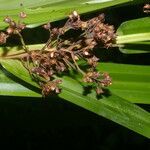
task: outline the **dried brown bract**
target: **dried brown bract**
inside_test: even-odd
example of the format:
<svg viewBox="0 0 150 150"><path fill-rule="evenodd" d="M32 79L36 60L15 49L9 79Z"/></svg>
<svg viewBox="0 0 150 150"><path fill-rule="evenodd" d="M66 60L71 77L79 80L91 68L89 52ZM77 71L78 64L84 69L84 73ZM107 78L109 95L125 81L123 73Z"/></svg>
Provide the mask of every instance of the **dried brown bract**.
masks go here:
<svg viewBox="0 0 150 150"><path fill-rule="evenodd" d="M53 80L55 81L50 81L43 85L42 86L42 94L45 96L49 95L49 94L54 92L55 93L59 94L61 91L60 87L59 89L59 84L63 83L62 82L61 80Z"/></svg>
<svg viewBox="0 0 150 150"><path fill-rule="evenodd" d="M27 14L24 12L20 12L19 17L24 19L25 18L27 17Z"/></svg>

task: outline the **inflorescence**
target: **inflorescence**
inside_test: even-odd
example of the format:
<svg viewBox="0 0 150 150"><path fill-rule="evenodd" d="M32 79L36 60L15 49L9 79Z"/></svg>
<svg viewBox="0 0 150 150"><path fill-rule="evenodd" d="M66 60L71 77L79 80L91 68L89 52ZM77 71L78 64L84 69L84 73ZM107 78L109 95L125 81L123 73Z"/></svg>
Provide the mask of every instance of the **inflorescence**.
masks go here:
<svg viewBox="0 0 150 150"><path fill-rule="evenodd" d="M9 17L7 17L3 20L10 26L6 30L6 32L0 32L0 44L6 43L6 39L13 34L17 34L19 36L26 54L25 56L20 58L24 65L28 70L33 80L35 80L40 85L42 90L42 93L45 97L51 93L60 93L61 90L59 85L63 82L61 80L56 78L56 76L61 74L65 72L69 72L69 70L74 70L79 73L83 75L83 82L92 84L93 87L96 91L98 95L104 93L103 88L109 86L112 82L110 77L108 73L102 73L97 71L96 67L99 60L94 54L94 48L99 46L106 48L112 47L115 42L116 36L114 26L105 24L105 17L103 13L98 16L86 21L81 21L79 14L74 10L66 22L64 26L59 28L53 28L49 22L42 27L49 31L50 35L48 40L42 49L30 51L24 42L21 32L26 26L22 21L15 22ZM74 36L71 37L66 35L69 31L78 32L78 35L74 37ZM84 67L82 70L78 62L81 60L84 61L88 67ZM26 18L26 14L22 11L19 16L21 21Z"/></svg>

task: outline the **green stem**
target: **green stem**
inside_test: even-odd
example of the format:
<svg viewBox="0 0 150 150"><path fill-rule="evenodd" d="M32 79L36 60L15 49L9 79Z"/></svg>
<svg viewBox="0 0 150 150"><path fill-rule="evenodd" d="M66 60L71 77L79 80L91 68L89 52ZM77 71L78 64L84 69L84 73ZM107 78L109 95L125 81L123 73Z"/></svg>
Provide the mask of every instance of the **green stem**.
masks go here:
<svg viewBox="0 0 150 150"><path fill-rule="evenodd" d="M119 44L131 43L136 42L145 41L149 41L150 39L150 33L149 32L147 33L140 33L136 34L122 35L117 37L117 39L116 43Z"/></svg>
<svg viewBox="0 0 150 150"><path fill-rule="evenodd" d="M17 31L18 36L19 35L23 48L25 51L26 52L28 53L29 51L29 49L27 48L22 35L21 35L19 31Z"/></svg>

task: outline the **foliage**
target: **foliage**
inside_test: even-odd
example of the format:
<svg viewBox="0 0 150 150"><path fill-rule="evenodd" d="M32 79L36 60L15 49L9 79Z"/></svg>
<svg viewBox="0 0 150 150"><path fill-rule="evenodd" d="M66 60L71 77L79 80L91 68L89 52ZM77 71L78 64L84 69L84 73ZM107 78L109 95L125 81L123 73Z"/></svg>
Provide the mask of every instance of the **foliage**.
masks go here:
<svg viewBox="0 0 150 150"><path fill-rule="evenodd" d="M62 88L62 93L58 95L63 99L82 107L88 110L113 121L147 137L150 137L150 114L135 104L134 103L150 104L149 100L150 96L149 91L150 87L149 82L150 84L149 74L150 76L149 66L129 65L125 64L113 63L104 63L99 64L97 68L100 71L105 71L109 72L113 80L112 86L106 90L105 94L104 94L99 97L97 97L94 91L86 95L86 93L81 82L80 76L73 74L69 78L68 76L60 77L63 82L61 86ZM7 0L3 4L0 13L0 20L2 21L4 17L8 15L17 20L17 15L22 9L29 15L25 21L28 27L35 27L49 21L49 20L53 21L61 19L66 17L71 11L76 10L82 13L90 12L96 10L100 10L111 6L115 6L119 7L123 4L134 5L138 3L148 2L146 1L136 1L130 2L130 0L115 0L107 2L102 3L101 4L99 0L95 5L94 1L66 1L68 0L60 1L44 1L42 4L38 2L34 4L26 1L22 8L17 5L17 1L13 0L12 3L13 3L12 7L8 7ZM8 57L18 53L22 52L19 47L7 48L6 46L2 46L0 50L1 58L0 60L3 67L0 73L0 95L24 96L28 96L41 97L41 94L39 92L39 86L34 82L32 80L28 72L22 65L20 61L11 59L4 59L7 54L7 58ZM149 22L149 17L132 20L122 23L117 31L118 36L116 44L122 52L127 53L141 53L149 51L150 37L149 23L145 24L145 22ZM42 47L42 44L28 46L33 49ZM0 22L0 28L3 29L6 27L6 23ZM5 50L9 51L5 55Z"/></svg>

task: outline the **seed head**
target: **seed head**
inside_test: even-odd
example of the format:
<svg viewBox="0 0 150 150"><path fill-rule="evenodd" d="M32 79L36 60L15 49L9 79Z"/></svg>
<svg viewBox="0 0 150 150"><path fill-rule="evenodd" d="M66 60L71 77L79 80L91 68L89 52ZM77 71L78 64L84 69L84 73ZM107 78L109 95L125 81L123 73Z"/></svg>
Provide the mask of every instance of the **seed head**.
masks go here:
<svg viewBox="0 0 150 150"><path fill-rule="evenodd" d="M93 56L93 57L88 59L88 64L93 67L96 67L97 65L97 63L99 59L95 56Z"/></svg>
<svg viewBox="0 0 150 150"><path fill-rule="evenodd" d="M85 51L82 53L86 56L89 56L91 54L87 51Z"/></svg>
<svg viewBox="0 0 150 150"><path fill-rule="evenodd" d="M103 76L103 78L105 79L101 80L100 84L104 87L106 87L112 84L112 80L109 75L108 73L104 73Z"/></svg>
<svg viewBox="0 0 150 150"><path fill-rule="evenodd" d="M45 97L46 96L52 93L53 92L57 94L60 93L61 89L57 86L63 82L60 80L56 80L54 81L50 81L42 86L42 93Z"/></svg>
<svg viewBox="0 0 150 150"><path fill-rule="evenodd" d="M17 25L17 29L20 31L26 28L26 25L23 23L21 23Z"/></svg>
<svg viewBox="0 0 150 150"><path fill-rule="evenodd" d="M103 13L99 15L98 18L101 22L104 22L105 21L105 17L104 13Z"/></svg>
<svg viewBox="0 0 150 150"><path fill-rule="evenodd" d="M0 44L5 44L6 42L6 38L7 40L8 35L3 32L0 32Z"/></svg>
<svg viewBox="0 0 150 150"><path fill-rule="evenodd" d="M10 23L12 21L10 17L6 16L4 19L5 24L6 23Z"/></svg>
<svg viewBox="0 0 150 150"><path fill-rule="evenodd" d="M72 20L78 20L80 18L78 13L76 12L78 11L73 11L71 15L69 15L69 18Z"/></svg>
<svg viewBox="0 0 150 150"><path fill-rule="evenodd" d="M43 24L43 28L47 29L45 30L50 30L51 26L51 25L52 24L48 23L44 25Z"/></svg>
<svg viewBox="0 0 150 150"><path fill-rule="evenodd" d="M9 35L13 33L14 31L14 29L12 27L8 27L6 31Z"/></svg>
<svg viewBox="0 0 150 150"><path fill-rule="evenodd" d="M24 19L25 18L27 17L27 14L24 12L20 12L19 17Z"/></svg>
<svg viewBox="0 0 150 150"><path fill-rule="evenodd" d="M97 46L104 47L106 48L111 47L116 37L115 34L114 27L104 23L105 19L104 13L96 17L91 19L87 21L81 21L79 14L74 10L69 17L69 18L63 27L58 27L52 28L50 23L45 24L43 27L51 32L48 40L44 47L42 48L40 52L34 51L28 53L28 57L25 61L29 60L29 63L28 63L31 75L35 78L38 82L42 89L42 93L44 96L48 95L52 93L60 93L59 85L61 82L61 80L55 80L56 76L63 75L63 73L66 73L73 69L77 72L83 74L83 81L90 84L96 91L98 95L104 93L103 88L111 84L111 80L110 76L106 73L99 73L96 69L97 64L99 59L95 55L95 51ZM20 23L16 25L10 25L10 27L16 31L21 31L24 27L19 27ZM80 67L80 60L84 60L86 67ZM72 33L77 32L73 35L67 34L71 32ZM10 24L13 22L11 20ZM10 31L6 32L11 33Z"/></svg>
<svg viewBox="0 0 150 150"><path fill-rule="evenodd" d="M97 87L96 90L97 95L103 94L105 92L101 89L103 88Z"/></svg>
<svg viewBox="0 0 150 150"><path fill-rule="evenodd" d="M78 17L78 15L77 11L73 11L72 15L74 16L72 17Z"/></svg>
<svg viewBox="0 0 150 150"><path fill-rule="evenodd" d="M16 28L16 22L15 21L11 21L10 24L11 27Z"/></svg>
<svg viewBox="0 0 150 150"><path fill-rule="evenodd" d="M81 22L81 26L82 30L83 30L87 29L88 25L87 22Z"/></svg>

